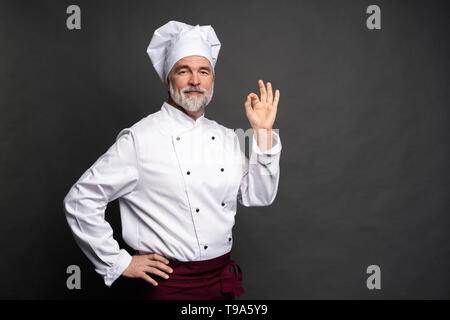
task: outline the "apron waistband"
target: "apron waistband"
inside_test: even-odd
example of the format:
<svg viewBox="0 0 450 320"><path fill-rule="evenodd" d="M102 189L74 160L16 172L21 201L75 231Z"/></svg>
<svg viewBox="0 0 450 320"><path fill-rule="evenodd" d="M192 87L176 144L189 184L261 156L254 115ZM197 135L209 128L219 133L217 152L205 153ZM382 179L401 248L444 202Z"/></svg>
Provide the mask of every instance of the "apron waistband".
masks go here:
<svg viewBox="0 0 450 320"><path fill-rule="evenodd" d="M221 256L212 259L196 261L180 261L172 259L169 259L169 266L173 269L173 273L170 276L169 280L175 281L205 279L219 278L221 283L222 293L232 293L237 297L243 294L244 290L242 286L243 275L240 266L233 260L231 260L231 251ZM161 283L163 285L165 281Z"/></svg>

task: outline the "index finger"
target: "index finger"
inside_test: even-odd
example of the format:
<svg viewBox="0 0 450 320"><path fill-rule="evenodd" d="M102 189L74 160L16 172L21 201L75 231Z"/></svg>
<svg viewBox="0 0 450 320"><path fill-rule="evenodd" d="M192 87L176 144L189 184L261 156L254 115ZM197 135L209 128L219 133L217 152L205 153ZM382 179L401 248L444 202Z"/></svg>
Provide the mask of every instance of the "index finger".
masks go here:
<svg viewBox="0 0 450 320"><path fill-rule="evenodd" d="M169 262L169 260L162 256L156 253L151 253L153 254L149 254L148 257L151 260L155 260L160 261L166 264L170 263Z"/></svg>

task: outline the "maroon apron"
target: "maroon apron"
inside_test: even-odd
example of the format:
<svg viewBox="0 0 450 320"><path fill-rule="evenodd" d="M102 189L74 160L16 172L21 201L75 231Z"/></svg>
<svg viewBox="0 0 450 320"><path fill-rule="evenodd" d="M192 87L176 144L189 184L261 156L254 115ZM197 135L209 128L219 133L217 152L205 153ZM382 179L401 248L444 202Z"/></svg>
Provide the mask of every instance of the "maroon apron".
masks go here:
<svg viewBox="0 0 450 320"><path fill-rule="evenodd" d="M234 299L244 293L242 286L242 271L238 264L230 258L231 252L212 259L200 261L191 261L185 262L173 260L169 260L169 266L173 269L173 273L169 274L169 279L162 278L153 274L148 274L159 283L156 287L142 279L136 282L134 293L135 297L139 299L162 300L225 300Z"/></svg>

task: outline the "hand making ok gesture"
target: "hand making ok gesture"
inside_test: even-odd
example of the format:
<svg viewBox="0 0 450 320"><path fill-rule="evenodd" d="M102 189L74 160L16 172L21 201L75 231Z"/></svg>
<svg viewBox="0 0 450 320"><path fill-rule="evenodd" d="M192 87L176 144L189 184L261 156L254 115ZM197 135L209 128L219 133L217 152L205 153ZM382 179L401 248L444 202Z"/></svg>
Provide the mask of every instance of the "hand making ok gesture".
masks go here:
<svg viewBox="0 0 450 320"><path fill-rule="evenodd" d="M275 97L273 97L272 86L270 82L267 83L267 90L263 81L259 79L258 83L259 85L261 98L258 98L257 94L251 93L248 95L244 105L245 105L246 113L250 123L254 130L264 129L267 130L271 130L276 117L278 102L279 102L280 92L278 89L275 92Z"/></svg>

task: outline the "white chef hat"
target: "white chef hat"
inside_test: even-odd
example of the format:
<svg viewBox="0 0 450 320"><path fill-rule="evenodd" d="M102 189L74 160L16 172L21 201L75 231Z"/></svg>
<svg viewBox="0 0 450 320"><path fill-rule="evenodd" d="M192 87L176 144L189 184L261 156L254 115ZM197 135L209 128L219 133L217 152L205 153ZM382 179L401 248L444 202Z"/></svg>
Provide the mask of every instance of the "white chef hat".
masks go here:
<svg viewBox="0 0 450 320"><path fill-rule="evenodd" d="M209 60L214 71L215 66L221 45L212 26L208 25L207 26L191 25L176 21L170 21L155 31L148 47L147 52L151 60L154 67L162 81L165 82L168 74L177 61L185 57L196 55L203 56Z"/></svg>

